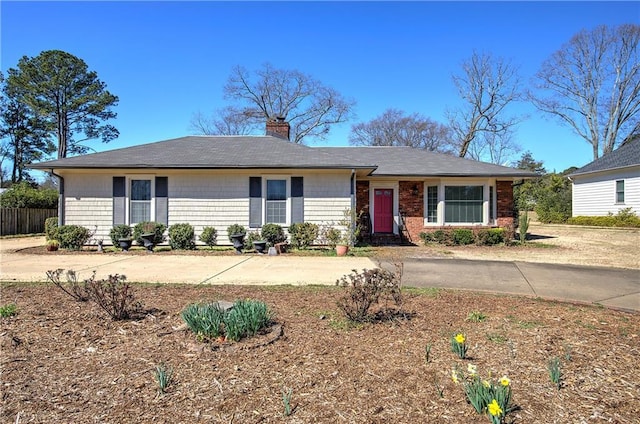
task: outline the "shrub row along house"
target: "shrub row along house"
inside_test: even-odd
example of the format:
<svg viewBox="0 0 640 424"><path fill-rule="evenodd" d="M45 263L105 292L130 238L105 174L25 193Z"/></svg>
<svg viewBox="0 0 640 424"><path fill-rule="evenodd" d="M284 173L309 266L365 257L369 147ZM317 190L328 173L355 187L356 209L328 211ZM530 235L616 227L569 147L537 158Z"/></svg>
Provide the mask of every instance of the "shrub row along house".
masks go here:
<svg viewBox="0 0 640 424"><path fill-rule="evenodd" d="M537 176L531 172L405 147L310 147L289 142L289 124L280 118L267 122L267 136L190 136L103 152L33 164L32 168L48 171L61 178L60 224L79 225L95 231L95 239L109 240L108 234L113 225L153 221L169 225L186 222L194 226L197 235L206 226L216 227L223 242L227 226L238 223L249 229L257 229L270 222L286 227L301 221L330 226L344 219L344 210L356 211L364 228L362 236L401 238L417 241L421 232L446 226L510 226L514 224L513 181Z"/></svg>

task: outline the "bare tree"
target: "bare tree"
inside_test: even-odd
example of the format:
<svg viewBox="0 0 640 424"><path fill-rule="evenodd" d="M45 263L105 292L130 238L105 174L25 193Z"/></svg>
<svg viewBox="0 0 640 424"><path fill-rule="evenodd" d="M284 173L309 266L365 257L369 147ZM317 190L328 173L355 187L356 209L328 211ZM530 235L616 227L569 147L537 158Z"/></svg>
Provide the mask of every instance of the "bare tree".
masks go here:
<svg viewBox="0 0 640 424"><path fill-rule="evenodd" d="M451 152L451 132L448 127L416 113L408 116L402 111L395 109L387 109L383 114L368 122L353 125L349 137L349 143L353 145L382 146L407 146L424 149L431 151Z"/></svg>
<svg viewBox="0 0 640 424"><path fill-rule="evenodd" d="M514 156L518 154L521 150L521 146L515 141L511 130L502 134L498 134L491 132L487 132L480 135L470 146L468 153L469 157L475 160L488 162L508 166L513 160Z"/></svg>
<svg viewBox="0 0 640 424"><path fill-rule="evenodd" d="M200 112L195 113L192 118L190 129L199 134L212 135L245 135L250 134L257 130L258 126L254 120L243 111L230 106L217 110L211 117L207 117ZM260 126L264 129L264 123Z"/></svg>
<svg viewBox="0 0 640 424"><path fill-rule="evenodd" d="M312 140L321 140L326 137L332 125L345 122L352 118L352 109L355 102L346 99L335 90L321 83L310 76L299 71L278 69L266 63L261 69L252 73L240 66L234 68L224 88L225 98L238 103L218 113L211 126L202 128L218 134L239 128L249 128L254 129L258 126L263 127L267 119L285 118L291 127L291 141L297 143Z"/></svg>
<svg viewBox="0 0 640 424"><path fill-rule="evenodd" d="M462 64L462 74L452 76L463 103L460 108L448 111L447 115L457 144L460 158L466 156L472 143L482 134L492 134L491 137L502 137L507 135L512 127L519 123L520 119L514 116L506 116L505 110L509 104L520 99L521 95L518 90L520 82L516 67L509 62L501 58L495 58L489 54L481 54L474 52L470 58Z"/></svg>
<svg viewBox="0 0 640 424"><path fill-rule="evenodd" d="M563 123L570 126L575 132L592 146L594 161L601 155L611 152L633 134L640 132L640 59L638 51L638 43L640 39L640 26L628 24L613 28L602 25L590 31L582 30L544 62L533 84L537 92L529 93L529 97L538 109L556 117Z"/></svg>

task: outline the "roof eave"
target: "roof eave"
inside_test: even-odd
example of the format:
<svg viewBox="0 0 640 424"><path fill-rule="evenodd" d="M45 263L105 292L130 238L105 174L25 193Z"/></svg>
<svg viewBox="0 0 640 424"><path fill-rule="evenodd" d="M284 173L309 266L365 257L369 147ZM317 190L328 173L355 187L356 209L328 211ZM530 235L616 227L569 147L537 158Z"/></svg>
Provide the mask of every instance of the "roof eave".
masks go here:
<svg viewBox="0 0 640 424"><path fill-rule="evenodd" d="M599 173L600 173L623 170L629 168L640 167L640 164L631 164L633 165L629 165L623 166L610 168L595 170L583 172L575 172L568 175L567 176L571 178L575 177L576 176L580 176Z"/></svg>

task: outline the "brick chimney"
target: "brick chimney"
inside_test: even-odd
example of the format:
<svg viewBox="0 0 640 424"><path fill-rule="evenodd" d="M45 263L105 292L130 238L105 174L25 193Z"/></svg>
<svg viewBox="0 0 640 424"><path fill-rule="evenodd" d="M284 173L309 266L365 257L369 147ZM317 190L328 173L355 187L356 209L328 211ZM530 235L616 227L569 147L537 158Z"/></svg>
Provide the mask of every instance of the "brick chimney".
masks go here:
<svg viewBox="0 0 640 424"><path fill-rule="evenodd" d="M290 132L290 126L288 122L286 122L284 117L278 117L276 118L269 118L266 123L266 135L273 136L289 140Z"/></svg>

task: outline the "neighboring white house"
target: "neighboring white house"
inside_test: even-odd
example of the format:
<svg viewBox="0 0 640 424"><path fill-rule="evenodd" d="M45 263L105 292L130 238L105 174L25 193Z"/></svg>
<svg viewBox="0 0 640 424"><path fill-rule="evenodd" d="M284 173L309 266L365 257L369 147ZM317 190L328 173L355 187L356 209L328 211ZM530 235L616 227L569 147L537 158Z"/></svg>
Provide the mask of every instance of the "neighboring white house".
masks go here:
<svg viewBox="0 0 640 424"><path fill-rule="evenodd" d="M572 182L572 216L605 216L609 214L617 214L621 209L631 208L636 214L640 214L640 136L636 138L612 152L588 164L569 175Z"/></svg>

